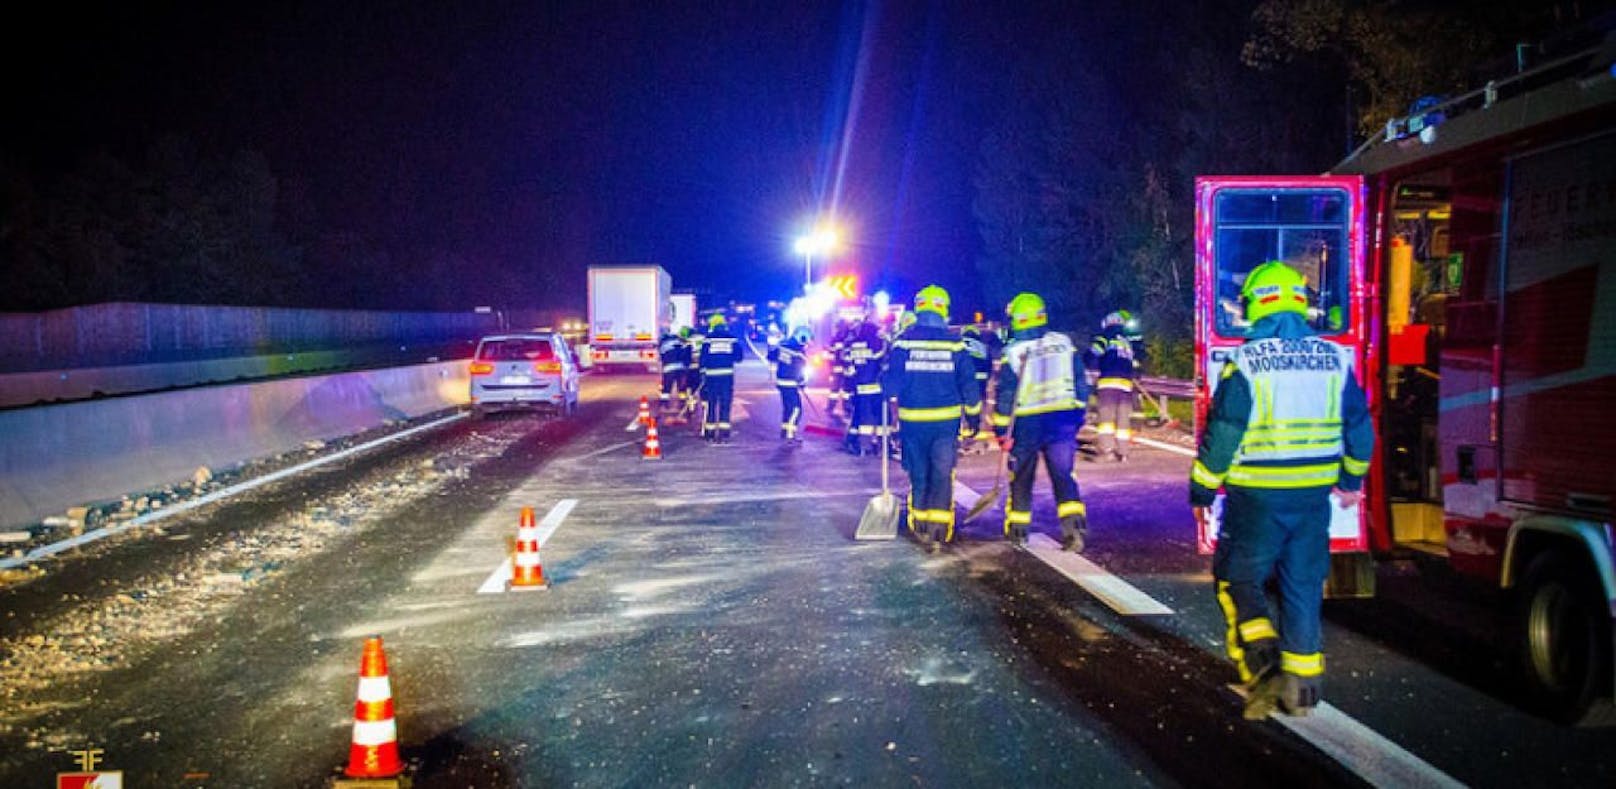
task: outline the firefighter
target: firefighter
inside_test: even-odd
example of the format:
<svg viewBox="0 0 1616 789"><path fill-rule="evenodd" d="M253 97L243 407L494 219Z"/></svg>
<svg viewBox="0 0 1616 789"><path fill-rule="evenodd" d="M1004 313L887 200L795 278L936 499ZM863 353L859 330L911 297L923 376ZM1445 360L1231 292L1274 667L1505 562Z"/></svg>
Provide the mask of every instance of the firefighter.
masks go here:
<svg viewBox="0 0 1616 789"><path fill-rule="evenodd" d="M684 326L681 330L681 337L685 340L686 350L686 373L687 377L685 389L686 411L700 418L702 375L700 365L700 355L705 337Z"/></svg>
<svg viewBox="0 0 1616 789"><path fill-rule="evenodd" d="M886 407L882 394L881 371L885 358L886 344L876 323L866 319L859 326L846 348L848 363L845 374L852 393L852 411L844 441L845 449L852 455L877 454L880 450L880 437L883 432L881 410Z"/></svg>
<svg viewBox="0 0 1616 789"><path fill-rule="evenodd" d="M1080 351L1066 334L1048 330L1045 303L1037 294L1019 293L1007 307L1013 335L1003 354L996 383L996 401L992 421L1002 450L1009 454L1010 502L1006 509L1005 534L1014 544L1026 543L1032 516L1032 493L1038 457L1041 453L1054 491L1062 548L1075 552L1083 551L1087 529L1086 509L1073 468L1078 431L1083 423L1088 394Z"/></svg>
<svg viewBox="0 0 1616 789"><path fill-rule="evenodd" d="M807 357L805 349L812 336L807 327L798 327L792 334L781 341L771 352L770 361L774 362L775 382L781 398L781 439L789 443L801 443L800 431L802 415L802 390L805 384L804 368Z"/></svg>
<svg viewBox="0 0 1616 789"><path fill-rule="evenodd" d="M670 328L664 332L659 341L658 350L661 363L661 386L659 396L659 414L665 417L673 405L680 397L680 392L686 380L686 360L688 353L688 348L684 339Z"/></svg>
<svg viewBox="0 0 1616 789"><path fill-rule="evenodd" d="M838 320L831 339L830 349L830 373L827 400L827 414L833 418L845 420L850 418L849 410L850 406L849 391L847 387L847 350L852 338L853 330L852 324L846 321Z"/></svg>
<svg viewBox="0 0 1616 789"><path fill-rule="evenodd" d="M1097 449L1101 456L1110 456L1120 462L1126 461L1132 436L1131 419L1135 397L1138 353L1130 334L1137 325L1130 311L1123 310L1110 313L1102 320L1100 333L1095 335L1085 357L1088 366L1098 372L1098 378L1095 385L1098 412Z"/></svg>
<svg viewBox="0 0 1616 789"><path fill-rule="evenodd" d="M1324 665L1321 649L1320 608L1329 565L1329 527L1332 491L1343 509L1358 503L1374 439L1364 394L1353 373L1352 351L1315 335L1306 322L1308 303L1304 276L1280 261L1271 261L1251 270L1241 289L1249 337L1222 368L1191 476L1190 499L1198 521L1205 523L1219 487L1227 491L1213 562L1216 596L1226 618L1227 651L1249 690L1246 717L1259 720L1276 707L1292 715L1305 715L1319 702ZM1278 582L1279 621L1271 619L1264 587L1269 578Z"/></svg>
<svg viewBox="0 0 1616 789"><path fill-rule="evenodd" d="M993 365L987 344L983 341L981 329L973 323L961 328L961 339L971 360L973 368L973 379L977 386L979 403L985 403L988 385ZM962 453L975 454L982 452L981 443L991 438L991 432L986 432L982 422L982 410L979 404L975 409L967 408L960 436L962 443Z"/></svg>
<svg viewBox="0 0 1616 789"><path fill-rule="evenodd" d="M731 331L724 315L717 312L710 319L700 352L699 363L703 379L703 394L707 404L707 411L703 425L703 435L711 444L729 444L731 432L730 412L733 396L734 368L740 357L739 341Z"/></svg>
<svg viewBox="0 0 1616 789"><path fill-rule="evenodd" d="M953 476L961 415L973 410L980 414L981 395L974 377L975 368L964 343L947 328L949 293L934 284L920 290L915 298L916 323L893 342L883 380L886 390L897 402L898 421L904 447L901 456L911 484L907 520L910 531L932 552L939 550L939 544L952 541L955 524Z"/></svg>

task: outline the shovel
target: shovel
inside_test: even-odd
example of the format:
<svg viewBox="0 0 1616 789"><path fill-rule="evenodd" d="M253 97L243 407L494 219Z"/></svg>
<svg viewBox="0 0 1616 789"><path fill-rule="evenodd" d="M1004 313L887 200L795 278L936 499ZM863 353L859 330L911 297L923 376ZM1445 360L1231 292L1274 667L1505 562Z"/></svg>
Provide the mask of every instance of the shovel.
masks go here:
<svg viewBox="0 0 1616 789"><path fill-rule="evenodd" d="M881 413L882 441L881 445L882 465L882 491L869 501L862 515L854 536L856 540L892 540L896 538L898 527L898 503L889 486L889 454L888 405L883 398Z"/></svg>
<svg viewBox="0 0 1616 789"><path fill-rule="evenodd" d="M977 501L965 514L962 523L970 521L998 503L1003 494L1006 475L1012 461L1011 453L1005 451L1003 462L998 465L994 485L988 493L980 497ZM1026 366L1032 354L1030 350L1023 358L1018 367L1016 381L1017 389L1006 430L1007 435L1013 436L1016 417L1015 413L1021 382L1023 378Z"/></svg>

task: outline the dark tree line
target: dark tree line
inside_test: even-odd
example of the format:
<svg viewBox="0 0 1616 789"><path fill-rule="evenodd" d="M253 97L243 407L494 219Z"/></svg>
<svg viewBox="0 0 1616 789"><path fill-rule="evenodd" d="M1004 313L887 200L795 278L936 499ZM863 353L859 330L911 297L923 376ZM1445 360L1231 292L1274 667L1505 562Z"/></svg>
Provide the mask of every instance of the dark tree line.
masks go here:
<svg viewBox="0 0 1616 789"><path fill-rule="evenodd" d="M1011 35L1045 43L1023 49L1022 66L1009 75L1009 110L981 142L975 211L983 241L978 266L989 303L1004 303L1019 290L1040 290L1064 325L1087 329L1115 308L1138 311L1162 373L1189 375L1193 296L1193 185L1196 175L1324 172L1367 134L1423 96L1474 88L1476 73L1499 68L1500 57L1515 55L1515 42L1535 42L1586 22L1609 3L1504 2L1482 5L1446 0L1256 0L1232 3L1209 0L1143 0L1109 14L1084 7L1070 27L1088 31L1081 39L1016 30Z"/></svg>

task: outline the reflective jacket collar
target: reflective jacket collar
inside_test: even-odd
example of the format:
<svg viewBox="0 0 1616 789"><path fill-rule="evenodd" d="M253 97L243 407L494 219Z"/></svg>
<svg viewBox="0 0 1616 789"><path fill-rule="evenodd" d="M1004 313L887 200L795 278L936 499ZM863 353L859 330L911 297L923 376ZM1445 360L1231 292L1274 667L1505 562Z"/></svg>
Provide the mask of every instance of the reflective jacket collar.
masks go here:
<svg viewBox="0 0 1616 789"><path fill-rule="evenodd" d="M1316 334L1301 315L1288 312L1281 312L1266 317L1258 321L1248 329L1247 340L1257 340L1277 337L1283 339L1296 339L1314 336Z"/></svg>

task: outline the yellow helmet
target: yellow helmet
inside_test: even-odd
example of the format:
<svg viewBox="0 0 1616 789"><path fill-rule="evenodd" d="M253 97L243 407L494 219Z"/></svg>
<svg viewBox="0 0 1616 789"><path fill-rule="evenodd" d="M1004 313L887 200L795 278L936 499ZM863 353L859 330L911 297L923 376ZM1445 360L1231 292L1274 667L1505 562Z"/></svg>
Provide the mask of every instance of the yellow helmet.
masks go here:
<svg viewBox="0 0 1616 789"><path fill-rule="evenodd" d="M1044 300L1038 295L1024 291L1013 298L1007 308L1007 313L1010 318L1012 329L1016 331L1022 331L1047 324L1046 306Z"/></svg>
<svg viewBox="0 0 1616 789"><path fill-rule="evenodd" d="M1244 282L1241 293L1245 303L1246 319L1253 323L1271 315L1282 312L1291 312L1306 315L1308 307L1308 298L1305 277L1282 261L1272 260L1259 265L1250 272Z"/></svg>
<svg viewBox="0 0 1616 789"><path fill-rule="evenodd" d="M914 312L931 311L947 319L950 303L950 298L948 292L939 286L929 285L919 290L914 299Z"/></svg>
<svg viewBox="0 0 1616 789"><path fill-rule="evenodd" d="M727 326L727 318L721 313L714 313L708 320L708 327L710 330L720 326Z"/></svg>

